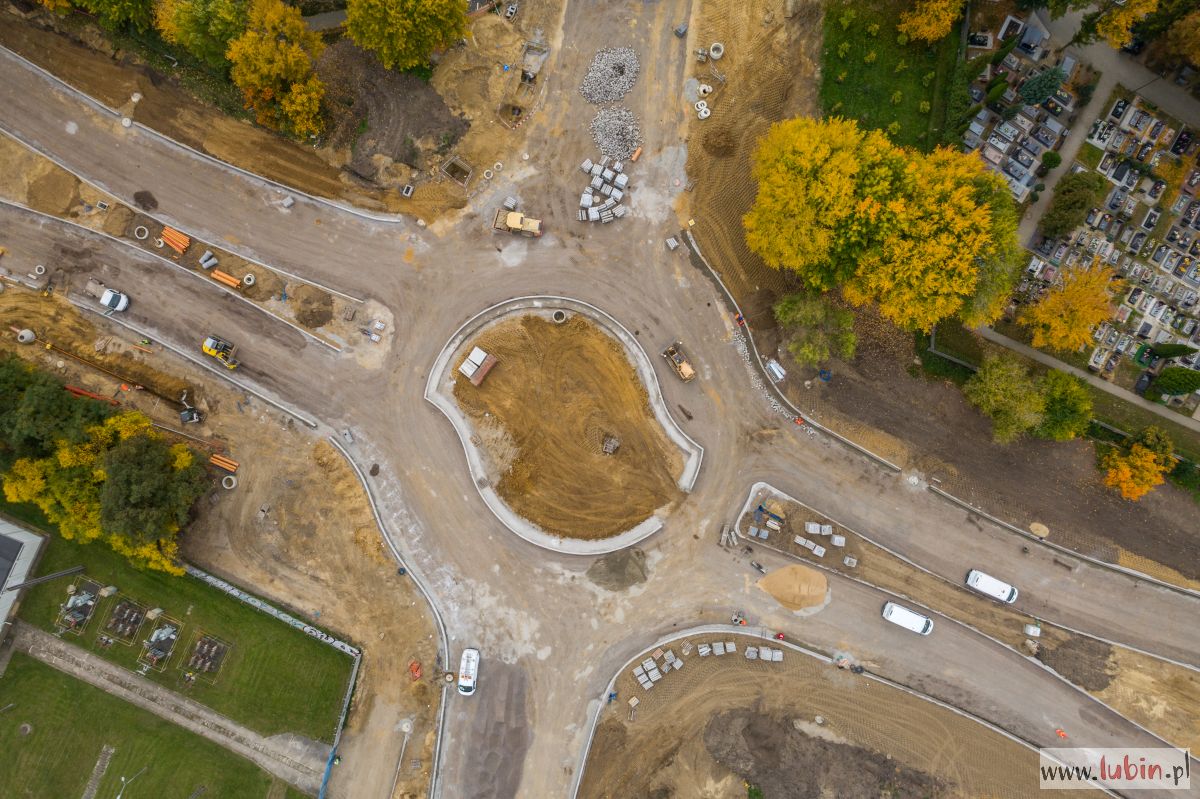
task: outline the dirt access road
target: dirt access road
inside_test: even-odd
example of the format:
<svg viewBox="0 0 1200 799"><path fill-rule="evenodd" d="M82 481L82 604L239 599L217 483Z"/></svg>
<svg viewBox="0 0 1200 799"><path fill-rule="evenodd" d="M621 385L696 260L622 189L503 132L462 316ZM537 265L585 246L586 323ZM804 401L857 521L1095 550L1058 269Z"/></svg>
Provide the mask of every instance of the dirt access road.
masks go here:
<svg viewBox="0 0 1200 799"><path fill-rule="evenodd" d="M1020 542L823 438L805 436L752 388L730 321L704 277L660 243L671 232L687 151L678 131L688 114L683 88L685 46L669 30L690 12L683 0L647 4L570 4L556 40L569 43L554 56L545 110L526 125L531 159L479 197L459 223L421 232L405 223L379 223L300 198L289 214L270 204L279 191L196 158L139 130L128 131L0 57L0 100L15 94L0 125L41 144L84 175L99 174L119 198L147 189L183 228L228 232L244 254L377 298L405 321L384 368L372 371L299 353L281 353L272 371L295 392L289 399L332 429L351 428L356 441L350 452L370 476L366 479L394 542L427 583L446 619L453 654L471 644L484 651L479 690L473 698L451 697L443 746L443 796L557 796L567 793L586 735L589 703L597 703L609 676L630 656L676 625L724 620L738 607L797 638L868 659L882 674L966 707L1040 745L1054 745L1059 724L1081 745L1146 740L1141 733L1050 674L965 632L918 641L879 619L879 597L834 584L832 604L813 616L798 619L752 585L758 573L714 547L717 529L740 508L749 482L765 479L890 545L909 543L923 555L1015 564L1021 557ZM646 548L645 582L610 591L586 577L595 559L549 555L514 537L486 513L466 469L457 435L421 394L429 366L462 320L494 302L529 293L564 293L608 309L652 350L682 338L700 374L686 386L655 361L668 405L687 409L685 429L707 449L696 488ZM581 182L575 164L595 151L586 127L594 112L575 91L595 48L632 42L643 52L643 71L627 104L642 116L647 150L633 172L632 216L606 227L582 226L572 220ZM1131 578L1097 570L1022 593L1063 610L1077 625L1155 646L1195 647L1194 634L1176 640L1177 628L1155 629L1162 622L1194 618L1198 602L1176 594L1147 593ZM536 241L491 235L488 229L497 196L514 190L546 217L548 234ZM1011 680L968 680L976 674L1011 675ZM54 94L46 102L24 102L23 94ZM1035 567L1057 574L1048 554Z"/></svg>

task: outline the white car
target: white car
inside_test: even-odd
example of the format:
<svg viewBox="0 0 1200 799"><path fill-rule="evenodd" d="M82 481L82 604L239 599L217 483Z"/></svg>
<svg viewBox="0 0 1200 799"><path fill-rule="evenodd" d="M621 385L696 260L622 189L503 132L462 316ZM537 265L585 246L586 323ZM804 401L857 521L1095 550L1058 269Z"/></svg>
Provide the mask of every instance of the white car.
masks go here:
<svg viewBox="0 0 1200 799"><path fill-rule="evenodd" d="M882 615L884 619L921 635L929 635L933 627L933 621L927 617L898 604L889 601L883 606Z"/></svg>
<svg viewBox="0 0 1200 799"><path fill-rule="evenodd" d="M129 305L129 300L128 296L114 290L105 288L100 298L100 304L110 311L117 312L125 311Z"/></svg>
<svg viewBox="0 0 1200 799"><path fill-rule="evenodd" d="M967 575L965 582L967 586L984 595L1007 604L1015 602L1018 596L1018 589L979 570L971 570Z"/></svg>
<svg viewBox="0 0 1200 799"><path fill-rule="evenodd" d="M469 696L475 692L477 682L480 654L478 650L471 648L463 649L460 664L457 686L460 694Z"/></svg>

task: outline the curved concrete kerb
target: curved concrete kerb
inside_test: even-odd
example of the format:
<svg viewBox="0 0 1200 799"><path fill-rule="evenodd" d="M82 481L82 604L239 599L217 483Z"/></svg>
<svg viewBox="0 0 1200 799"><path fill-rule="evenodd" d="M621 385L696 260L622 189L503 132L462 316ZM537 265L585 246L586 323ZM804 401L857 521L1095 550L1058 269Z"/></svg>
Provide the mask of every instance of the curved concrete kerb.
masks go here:
<svg viewBox="0 0 1200 799"><path fill-rule="evenodd" d="M596 323L621 343L645 386L655 418L667 435L685 454L685 464L677 485L684 491L690 493L698 476L704 452L703 448L685 433L668 411L651 360L635 337L613 317L595 306L567 297L538 295L515 298L486 308L463 324L445 344L430 370L424 397L448 418L458 435L463 446L471 476L485 504L504 525L526 541L556 552L580 555L598 555L616 551L640 542L663 527L663 519L656 515L619 535L596 541L568 539L550 534L515 513L504 503L490 483L482 454L471 441L473 433L471 425L452 397L456 355L485 325L521 310L545 313L555 322L577 313Z"/></svg>

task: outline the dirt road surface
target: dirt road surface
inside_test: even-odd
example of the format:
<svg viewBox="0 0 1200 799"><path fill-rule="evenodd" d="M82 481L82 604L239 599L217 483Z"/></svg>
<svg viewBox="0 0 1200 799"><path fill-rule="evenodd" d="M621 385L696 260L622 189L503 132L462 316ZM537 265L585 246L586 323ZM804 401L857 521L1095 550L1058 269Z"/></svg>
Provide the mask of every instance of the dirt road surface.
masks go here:
<svg viewBox="0 0 1200 799"><path fill-rule="evenodd" d="M936 571L956 576L984 562L1001 573L1020 575L1021 608L1146 649L1200 663L1200 645L1190 625L1200 601L1086 564L1058 566L1053 552L1034 546L1026 556L1014 535L972 516L825 438L807 436L756 392L734 339L737 330L702 274L661 242L678 229L674 211L684 188L688 145L678 133L691 108L684 90L687 46L670 29L691 14L686 1L620 2L568 5L546 89L546 105L523 128L531 157L476 197L461 219L423 230L407 223L375 222L300 198L287 214L271 203L279 192L183 153L139 129L127 130L0 56L1 127L50 151L127 201L134 191L152 191L165 214L184 228L208 232L253 257L380 300L395 313L401 331L382 369L361 369L347 360L272 343L269 380L329 429L353 431L351 454L364 471L391 538L428 586L445 618L453 659L465 645L481 648L480 688L474 697L451 696L443 745L442 795L562 796L579 764L590 713L614 671L629 657L678 625L726 621L737 608L794 639L850 652L883 675L968 709L1039 745L1055 745L1060 726L1076 745L1153 744L1155 740L1037 665L949 624L922 641L879 618L881 596L831 578L831 604L801 619L759 589L747 556L731 556L714 546L721 524L732 520L753 480L767 480ZM645 581L611 591L586 577L594 559L552 555L516 538L485 512L450 424L422 398L427 369L462 321L492 303L532 292L574 296L608 310L652 349L662 341L684 339L700 376L684 385L656 362L667 405L683 408L684 429L707 450L698 482L661 533L645 541ZM580 183L579 161L596 153L586 126L594 112L576 90L596 48L633 43L639 49L643 71L625 104L642 118L646 152L632 169L631 215L603 228L574 222ZM534 241L489 234L491 214L502 196L514 192L546 221L546 235ZM245 323L266 330L278 322L257 317ZM500 738L481 742L480 730L500 730ZM486 777L490 763L501 767L501 781ZM235 334L251 341L253 327Z"/></svg>
<svg viewBox="0 0 1200 799"><path fill-rule="evenodd" d="M319 788L329 746L294 736L262 736L195 702L34 627L19 621L14 628L13 647L51 666L212 741L250 760L268 772L312 794Z"/></svg>

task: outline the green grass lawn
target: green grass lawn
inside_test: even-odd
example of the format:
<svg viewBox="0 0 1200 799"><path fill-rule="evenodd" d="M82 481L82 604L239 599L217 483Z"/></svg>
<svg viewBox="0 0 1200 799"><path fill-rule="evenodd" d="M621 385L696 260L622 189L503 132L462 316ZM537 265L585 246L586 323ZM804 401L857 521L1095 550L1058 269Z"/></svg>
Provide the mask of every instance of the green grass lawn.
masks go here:
<svg viewBox="0 0 1200 799"><path fill-rule="evenodd" d="M81 797L104 745L115 750L99 786L98 797L114 797L121 789L120 777L134 778L125 794L128 799L140 797L190 797L202 788L205 797L268 797L276 779L250 762L209 741L17 652L0 679L0 707L15 704L0 716L0 795L7 797ZM305 794L289 786L285 797L298 799ZM32 726L27 736L19 732L23 723Z"/></svg>
<svg viewBox="0 0 1200 799"><path fill-rule="evenodd" d="M1095 170L1098 166L1103 157L1103 150L1089 143L1084 142L1075 159L1090 169Z"/></svg>
<svg viewBox="0 0 1200 799"><path fill-rule="evenodd" d="M863 127L886 129L893 123L899 123L901 129L891 137L897 142L928 151L939 142L945 121L945 96L950 74L957 56L959 38L958 30L931 46L920 42L898 43L896 25L900 12L912 5L908 0L827 0L824 19L824 42L820 96L824 115L857 119ZM929 111L921 111L922 102L929 103ZM874 62L866 63L871 53L875 54ZM893 102L898 91L899 103ZM872 35L872 26L879 29Z"/></svg>
<svg viewBox="0 0 1200 799"><path fill-rule="evenodd" d="M96 640L111 611L122 596L133 600L147 608L163 608L164 614L182 622L179 641L164 671L149 670L146 677L190 697L264 735L292 732L331 743L352 666L352 658L193 578L134 570L122 557L99 543L85 546L51 535L38 567L39 576L81 564L86 566L84 576L102 585L117 586L118 596L102 599L82 635L65 634L64 638L127 668L137 669L142 642L154 628L144 622L135 644L99 648ZM31 588L23 598L19 613L22 619L43 629L54 630L60 604L67 599L67 587L75 577L66 577ZM201 631L233 645L214 683L197 680L189 686L183 679L185 664ZM0 503L0 510L34 528L51 529L34 506Z"/></svg>

